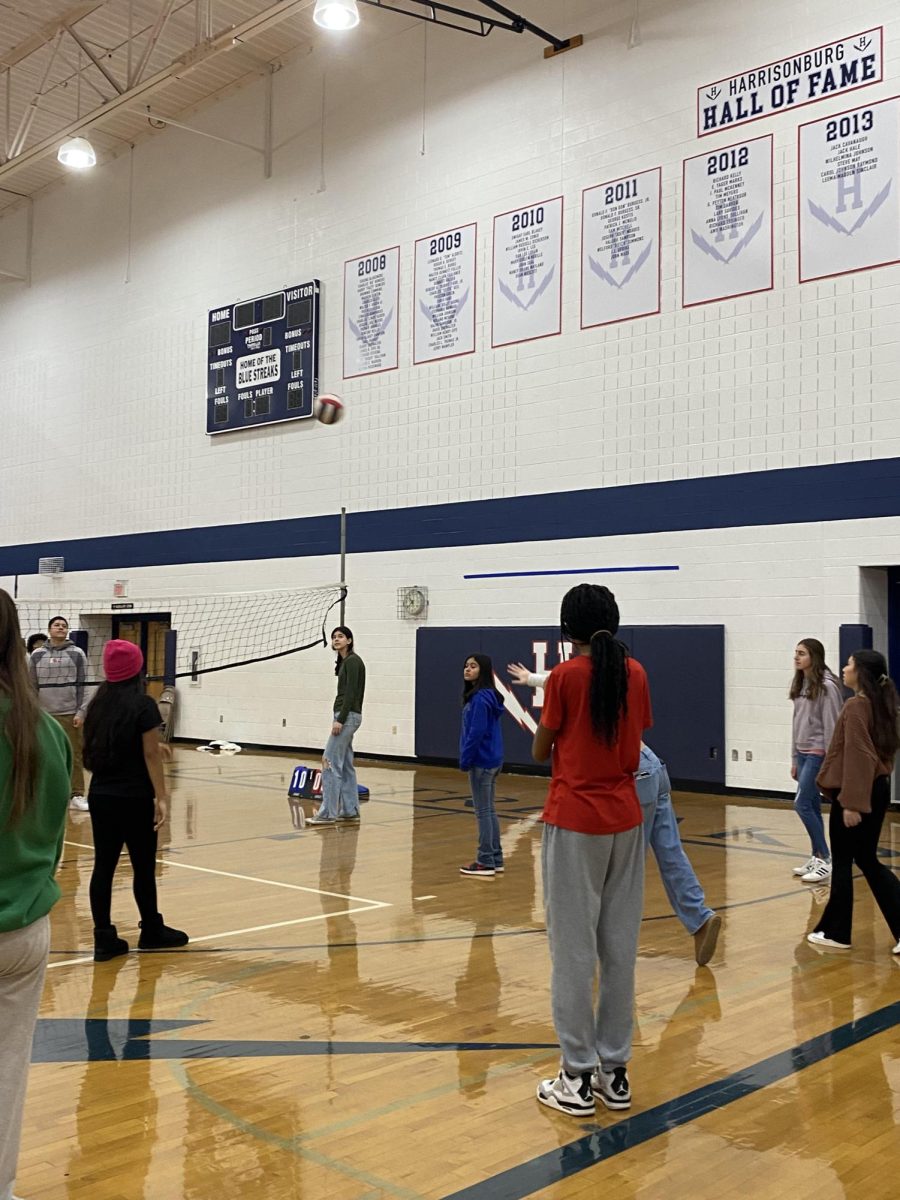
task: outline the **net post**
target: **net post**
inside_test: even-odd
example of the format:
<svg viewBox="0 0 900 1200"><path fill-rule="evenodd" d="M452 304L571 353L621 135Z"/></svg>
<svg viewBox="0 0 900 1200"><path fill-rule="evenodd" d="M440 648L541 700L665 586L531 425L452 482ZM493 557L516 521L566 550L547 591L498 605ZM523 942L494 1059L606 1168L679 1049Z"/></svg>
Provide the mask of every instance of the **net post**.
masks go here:
<svg viewBox="0 0 900 1200"><path fill-rule="evenodd" d="M165 630L164 639L164 667L163 682L165 687L174 687L176 682L177 658L177 631L173 629Z"/></svg>
<svg viewBox="0 0 900 1200"><path fill-rule="evenodd" d="M342 506L340 512L340 584L342 591L340 603L340 624L345 625L346 589L346 574L345 570L346 560L346 507Z"/></svg>

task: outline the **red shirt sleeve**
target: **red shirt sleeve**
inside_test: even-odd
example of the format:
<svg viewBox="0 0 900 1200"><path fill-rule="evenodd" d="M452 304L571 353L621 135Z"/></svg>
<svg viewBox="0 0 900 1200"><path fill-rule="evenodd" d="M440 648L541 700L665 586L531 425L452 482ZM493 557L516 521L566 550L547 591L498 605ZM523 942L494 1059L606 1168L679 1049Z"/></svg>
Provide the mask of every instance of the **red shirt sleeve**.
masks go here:
<svg viewBox="0 0 900 1200"><path fill-rule="evenodd" d="M642 697L642 720L641 729L645 730L652 727L653 721L649 689L646 673L642 673L641 689Z"/></svg>
<svg viewBox="0 0 900 1200"><path fill-rule="evenodd" d="M560 686L560 673L551 672L544 685L544 693L541 723L547 730L558 731L562 728L564 716L564 706Z"/></svg>

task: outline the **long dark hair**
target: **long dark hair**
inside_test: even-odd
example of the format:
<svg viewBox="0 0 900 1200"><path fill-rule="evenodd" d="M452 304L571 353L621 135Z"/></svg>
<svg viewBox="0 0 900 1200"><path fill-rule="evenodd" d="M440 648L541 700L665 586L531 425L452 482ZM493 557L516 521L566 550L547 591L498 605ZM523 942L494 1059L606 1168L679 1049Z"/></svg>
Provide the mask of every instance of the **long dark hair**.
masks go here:
<svg viewBox="0 0 900 1200"><path fill-rule="evenodd" d="M612 747L617 736L620 716L627 713L628 660L629 654L627 647L615 637L619 627L619 611L613 593L603 585L580 584L570 590L563 598L560 615L562 639L589 646L592 668L590 691L591 724L595 735Z"/></svg>
<svg viewBox="0 0 900 1200"><path fill-rule="evenodd" d="M83 727L83 763L92 771L101 771L107 768L119 755L125 741L133 736L135 727L134 722L144 690L143 672L127 680L113 683L105 682L99 686L87 712Z"/></svg>
<svg viewBox="0 0 900 1200"><path fill-rule="evenodd" d="M341 625L334 628L331 632L330 637L333 637L335 632L341 632L351 644L347 654L355 652L355 646L353 634L349 627ZM339 674L343 659L339 653L336 657L335 668L334 672L336 676Z"/></svg>
<svg viewBox="0 0 900 1200"><path fill-rule="evenodd" d="M12 770L0 793L0 799L5 800L9 796L11 800L8 827L13 827L23 816L35 799L38 770L38 755L37 732L41 711L22 649L22 639L17 610L11 596L0 588L0 693L10 699L10 706L0 732L5 733L12 750Z"/></svg>
<svg viewBox="0 0 900 1200"><path fill-rule="evenodd" d="M825 662L825 650L823 644L816 638L802 638L796 645L806 647L812 661L809 679L802 670L795 671L789 691L789 697L793 700L803 695L806 686L805 697L811 700L816 700L825 692L824 682L828 676L837 682L835 675Z"/></svg>
<svg viewBox="0 0 900 1200"><path fill-rule="evenodd" d="M893 681L888 674L886 660L880 652L869 649L860 649L852 654L857 672L857 689L870 701L873 717L872 740L880 759L885 762L891 762L900 747L900 732L898 728L898 694Z"/></svg>
<svg viewBox="0 0 900 1200"><path fill-rule="evenodd" d="M462 696L462 703L464 707L477 691L488 688L493 691L502 705L506 700L494 684L494 675L491 657L480 653L474 653L466 656L464 663L472 659L479 665L479 675L477 679L472 681L464 681Z"/></svg>

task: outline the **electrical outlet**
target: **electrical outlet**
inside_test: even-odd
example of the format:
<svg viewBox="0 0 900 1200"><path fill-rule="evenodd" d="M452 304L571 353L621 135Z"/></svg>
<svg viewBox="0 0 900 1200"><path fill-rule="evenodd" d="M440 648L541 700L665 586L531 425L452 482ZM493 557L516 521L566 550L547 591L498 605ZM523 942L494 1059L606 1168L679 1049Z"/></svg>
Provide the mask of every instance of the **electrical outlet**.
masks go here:
<svg viewBox="0 0 900 1200"><path fill-rule="evenodd" d="M731 754L731 761L735 762L739 761L739 751L736 749L732 749Z"/></svg>
<svg viewBox="0 0 900 1200"><path fill-rule="evenodd" d="M219 721L219 722L221 725L224 721L224 716L220 714Z"/></svg>
<svg viewBox="0 0 900 1200"><path fill-rule="evenodd" d="M745 753L745 760L749 762L752 761L753 755L751 750L747 750Z"/></svg>
<svg viewBox="0 0 900 1200"><path fill-rule="evenodd" d="M397 734L398 728L395 724L392 727L392 734L395 735Z"/></svg>
<svg viewBox="0 0 900 1200"><path fill-rule="evenodd" d="M282 727L285 728L287 724L286 718L283 718L282 721Z"/></svg>

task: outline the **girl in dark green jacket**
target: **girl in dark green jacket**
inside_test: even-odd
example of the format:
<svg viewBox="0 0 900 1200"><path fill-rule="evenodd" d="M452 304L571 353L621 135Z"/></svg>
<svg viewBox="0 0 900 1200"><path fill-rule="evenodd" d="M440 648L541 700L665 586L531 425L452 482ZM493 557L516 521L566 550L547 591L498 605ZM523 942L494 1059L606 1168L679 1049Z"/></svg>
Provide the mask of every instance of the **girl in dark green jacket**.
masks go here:
<svg viewBox="0 0 900 1200"><path fill-rule="evenodd" d="M0 589L0 1196L11 1196L15 1177L31 1048L49 950L49 911L61 895L54 874L61 854L70 789L71 749L62 727L40 708L23 653L17 611L10 594Z"/></svg>

